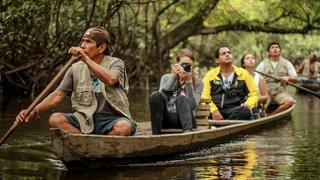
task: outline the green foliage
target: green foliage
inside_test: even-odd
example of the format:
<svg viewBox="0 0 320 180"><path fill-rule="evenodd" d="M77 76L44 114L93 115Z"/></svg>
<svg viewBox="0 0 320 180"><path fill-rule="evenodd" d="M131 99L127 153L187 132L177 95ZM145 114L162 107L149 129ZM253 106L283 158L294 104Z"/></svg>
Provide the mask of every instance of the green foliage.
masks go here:
<svg viewBox="0 0 320 180"><path fill-rule="evenodd" d="M11 84L25 87L29 90L33 83L42 87L55 74L66 58L66 53L69 48L78 44L84 31L91 26L105 26L111 35L115 55L123 59L127 65L131 85L140 85L148 81L157 83L162 73L170 71L170 66L173 61L176 52L183 47L189 47L196 56L200 75L214 65L213 53L220 44L227 44L232 48L236 61L247 51L255 51L259 60L264 58L266 54L265 48L270 41L279 41L283 48L283 56L293 61L306 56L307 52L312 49L320 50L319 46L320 12L320 2L303 0L284 1L276 0L269 1L263 0L220 0L214 8L207 8L216 1L204 0L190 1L186 0L146 1L113 0L107 1L99 0L95 1L87 0L37 0L33 1L23 0L2 0L0 4L0 36L2 37L0 63L0 72L4 74L15 69L18 72L5 75ZM277 33L281 30L292 29L304 35L283 34L268 34L252 30L251 26L260 26L261 29L269 27L268 32ZM231 26L231 31L227 28L214 31L210 34L202 35L202 31L208 27L213 29ZM196 16L206 16L201 24L197 22L204 19ZM33 63L33 65L25 69L22 67ZM189 24L184 24L193 19ZM307 29L301 33L301 29Z"/></svg>
<svg viewBox="0 0 320 180"><path fill-rule="evenodd" d="M10 1L3 1L3 7L4 11L1 14L0 20L1 24L0 31L0 35L2 39L1 50L4 53L2 57L12 64L20 62L14 61L17 59L27 59L38 56L36 54L44 50L43 48L46 47L47 41L46 42L47 34L47 28L49 20L47 14L49 7L49 1L44 1L40 3L39 1L17 1L14 0Z"/></svg>

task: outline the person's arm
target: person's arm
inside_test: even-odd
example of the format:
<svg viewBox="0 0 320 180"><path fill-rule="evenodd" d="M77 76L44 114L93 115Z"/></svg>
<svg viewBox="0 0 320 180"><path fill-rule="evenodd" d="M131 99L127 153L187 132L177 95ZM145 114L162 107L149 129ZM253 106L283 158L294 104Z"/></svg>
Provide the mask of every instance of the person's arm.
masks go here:
<svg viewBox="0 0 320 180"><path fill-rule="evenodd" d="M304 65L305 61L301 62L301 63L298 67L296 71L297 71L297 74L302 74L304 67Z"/></svg>
<svg viewBox="0 0 320 180"><path fill-rule="evenodd" d="M280 78L282 85L284 85L288 83L288 82L297 83L298 79L298 78L297 74L293 65L288 60L287 64L288 72L288 76L284 76L280 77Z"/></svg>
<svg viewBox="0 0 320 180"><path fill-rule="evenodd" d="M69 49L69 53L75 56L80 57L82 61L86 63L91 71L103 82L108 85L112 86L118 83L119 81L119 77L113 72L104 68L104 67L98 64L91 59L85 54L83 49L79 47L72 47Z"/></svg>
<svg viewBox="0 0 320 180"><path fill-rule="evenodd" d="M316 62L315 66L317 67L315 67L317 71L315 72L316 74L314 75L318 78L320 78L320 63L318 62Z"/></svg>
<svg viewBox="0 0 320 180"><path fill-rule="evenodd" d="M191 82L187 82L185 85L186 96L189 101L189 105L191 110L194 110L195 109L197 105L196 102L195 95L192 83L192 80Z"/></svg>
<svg viewBox="0 0 320 180"><path fill-rule="evenodd" d="M54 91L46 97L43 101L38 104L35 108L39 113L47 111L54 108L61 103L65 95L66 94L62 91L56 90Z"/></svg>
<svg viewBox="0 0 320 180"><path fill-rule="evenodd" d="M174 83L176 82L177 76L173 74L165 74L161 77L159 91L165 90L166 91L173 91Z"/></svg>
<svg viewBox="0 0 320 180"><path fill-rule="evenodd" d="M56 90L50 94L35 107L31 113L27 116L25 114L25 110L23 110L17 115L16 120L22 122L27 122L33 118L33 117L38 116L42 112L44 112L53 108L57 106L63 99L65 94L61 91Z"/></svg>
<svg viewBox="0 0 320 180"><path fill-rule="evenodd" d="M114 62L110 67L110 72L116 75L117 78L118 76L118 83L112 85L114 86L126 88L127 85L128 87L127 81L126 83L127 79L127 76L125 68L125 65L123 61L119 59L119 60Z"/></svg>
<svg viewBox="0 0 320 180"><path fill-rule="evenodd" d="M67 70L67 71L64 76L63 79L56 90L49 95L37 105L29 115L30 116L25 116L25 110L23 110L17 115L16 120L20 121L21 122L27 122L33 118L35 116L39 116L40 112L44 112L51 109L55 107L62 101L65 94L69 94L72 92L73 88L73 76L72 67Z"/></svg>
<svg viewBox="0 0 320 180"><path fill-rule="evenodd" d="M186 82L184 83L191 82L192 84L192 74L189 72L185 72L181 65L177 63L172 66L172 73L163 75L161 79L160 86L159 90L170 91L174 91L176 87L175 83L177 83L179 76L179 80L181 83Z"/></svg>
<svg viewBox="0 0 320 180"><path fill-rule="evenodd" d="M246 71L244 71L245 81L246 84L249 91L248 93L248 97L246 101L243 103L251 109L257 107L259 98L258 95L258 91L256 85L255 85L253 77Z"/></svg>
<svg viewBox="0 0 320 180"><path fill-rule="evenodd" d="M266 103L269 96L267 89L267 87L265 79L261 76L260 77L259 86L260 94L259 99L259 103Z"/></svg>
<svg viewBox="0 0 320 180"><path fill-rule="evenodd" d="M196 108L200 101L201 91L202 93L203 86L202 82L199 82L195 90L194 91L192 82L187 82L185 85L186 95L189 100L191 110L194 110Z"/></svg>
<svg viewBox="0 0 320 180"><path fill-rule="evenodd" d="M212 114L212 118L215 120L222 120L224 119L214 102L212 100L211 96L210 92L211 93L210 76L210 70L205 76L203 79L203 90L200 98L209 99L212 101L208 104L210 105L210 113Z"/></svg>

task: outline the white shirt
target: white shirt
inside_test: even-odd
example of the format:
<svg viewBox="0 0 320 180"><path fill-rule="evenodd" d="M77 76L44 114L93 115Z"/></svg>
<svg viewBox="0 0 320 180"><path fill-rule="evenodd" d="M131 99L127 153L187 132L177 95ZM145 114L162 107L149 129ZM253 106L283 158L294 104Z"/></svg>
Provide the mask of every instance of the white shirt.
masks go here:
<svg viewBox="0 0 320 180"><path fill-rule="evenodd" d="M225 78L227 77L223 76L223 74L221 74L222 76L222 79L224 84L223 85L224 89L229 89L232 83L234 76L234 72L233 72L228 76L230 77Z"/></svg>
<svg viewBox="0 0 320 180"><path fill-rule="evenodd" d="M297 76L297 74L293 65L288 60L287 63L288 76ZM260 72L263 72L264 68L264 63L262 62L257 66L256 70ZM275 69L278 64L278 60L277 62L271 61L272 66L273 66Z"/></svg>
<svg viewBox="0 0 320 180"><path fill-rule="evenodd" d="M259 95L261 95L260 92L260 74L256 72L254 74L254 81L258 90Z"/></svg>

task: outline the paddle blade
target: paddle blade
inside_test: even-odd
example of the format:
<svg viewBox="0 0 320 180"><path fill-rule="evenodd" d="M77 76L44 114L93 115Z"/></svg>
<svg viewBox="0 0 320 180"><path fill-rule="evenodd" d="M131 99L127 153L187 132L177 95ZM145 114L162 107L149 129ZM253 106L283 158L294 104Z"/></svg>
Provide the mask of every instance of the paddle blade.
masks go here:
<svg viewBox="0 0 320 180"><path fill-rule="evenodd" d="M20 123L18 121L14 121L14 122L7 132L5 134L1 139L0 142L0 146L3 144L14 131L18 125Z"/></svg>

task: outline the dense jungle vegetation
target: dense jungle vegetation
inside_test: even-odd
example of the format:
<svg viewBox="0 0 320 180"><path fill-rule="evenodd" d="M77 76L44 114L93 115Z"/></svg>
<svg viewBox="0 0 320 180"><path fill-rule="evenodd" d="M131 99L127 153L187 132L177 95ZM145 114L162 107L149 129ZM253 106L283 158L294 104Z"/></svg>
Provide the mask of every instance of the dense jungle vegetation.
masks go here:
<svg viewBox="0 0 320 180"><path fill-rule="evenodd" d="M0 5L0 34L1 38L0 49L0 78L5 91L21 94L40 91L52 78L69 58L67 51L70 47L79 44L83 32L89 27L98 25L106 27L112 37L114 55L123 59L126 64L131 86L142 87L157 86L161 75L170 70L170 65L174 59L175 52L182 47L188 47L194 52L197 59L198 72L201 77L208 68L214 66L214 51L220 44L226 44L231 47L236 61L247 51L254 51L260 61L266 54L266 45L272 41L278 41L282 46L283 56L295 63L306 57L310 50L319 50L320 8L320 1L314 0L200 0L193 1L186 0L1 0Z"/></svg>

